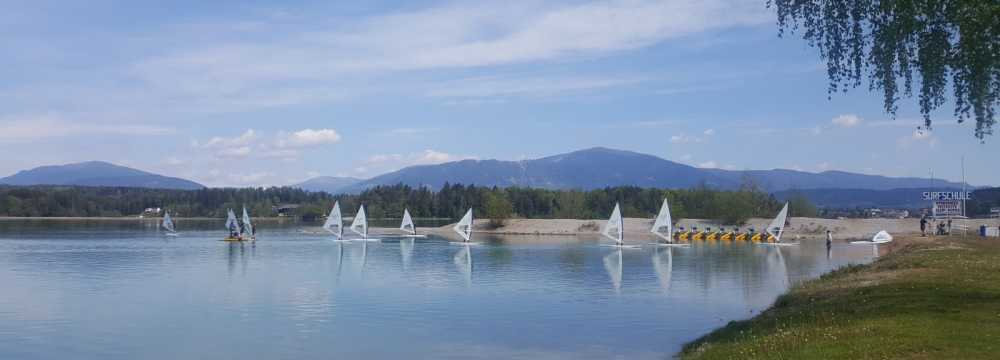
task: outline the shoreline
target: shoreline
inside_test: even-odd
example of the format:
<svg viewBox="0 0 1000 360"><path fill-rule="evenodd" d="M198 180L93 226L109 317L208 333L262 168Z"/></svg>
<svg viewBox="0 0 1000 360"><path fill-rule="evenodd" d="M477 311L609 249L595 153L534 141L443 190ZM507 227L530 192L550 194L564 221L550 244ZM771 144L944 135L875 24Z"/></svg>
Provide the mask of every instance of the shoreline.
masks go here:
<svg viewBox="0 0 1000 360"><path fill-rule="evenodd" d="M1000 263L1000 242L972 236L915 236L899 236L891 243L879 246L880 257L870 264L846 266L793 286L767 309L748 319L731 322L686 344L676 357L684 359L773 358L988 358L999 351L996 341L1000 336Z"/></svg>
<svg viewBox="0 0 1000 360"><path fill-rule="evenodd" d="M835 240L867 240L879 231L884 230L897 237L919 234L919 219L914 218L900 219L834 219L794 217L788 220L783 237L786 241L824 239L827 230L832 231ZM490 228L488 219L477 219L473 225L475 233L489 235L548 236L600 236L600 230L607 223L605 219L582 220L578 219L509 219L502 228ZM681 219L676 223L675 228L693 229L692 228L717 230L723 228L730 230L738 228L741 232L753 227L759 231L765 228L771 219L753 218L742 226L723 225L710 220L694 219ZM94 221L127 222L159 221L159 217L14 217L0 216L0 222L31 221ZM640 218L624 218L624 233L626 242L646 242L656 238L650 231L654 219ZM318 221L306 221L293 217L258 217L253 220L268 223L301 223L304 229L319 229ZM418 227L418 232L448 237L454 235L452 223L441 226ZM971 235L977 234L980 225L1000 226L1000 219L970 219L965 222ZM224 218L199 217L174 217L179 221L224 221ZM394 227L372 226L371 230L389 235L397 233L398 229ZM369 219L381 223L396 219ZM957 233L961 231L952 229Z"/></svg>

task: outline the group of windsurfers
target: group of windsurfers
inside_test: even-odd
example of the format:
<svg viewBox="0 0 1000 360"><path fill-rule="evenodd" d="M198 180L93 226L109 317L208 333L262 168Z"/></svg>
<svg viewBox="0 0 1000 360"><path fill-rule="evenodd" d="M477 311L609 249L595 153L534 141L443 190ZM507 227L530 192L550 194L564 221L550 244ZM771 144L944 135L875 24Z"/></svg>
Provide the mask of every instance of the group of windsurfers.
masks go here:
<svg viewBox="0 0 1000 360"><path fill-rule="evenodd" d="M256 233L256 227L250 223L250 219L245 208L243 211L243 217L239 219L231 209L227 211L227 216L226 227L229 232L229 236L227 240L239 241L250 240L254 240Z"/></svg>

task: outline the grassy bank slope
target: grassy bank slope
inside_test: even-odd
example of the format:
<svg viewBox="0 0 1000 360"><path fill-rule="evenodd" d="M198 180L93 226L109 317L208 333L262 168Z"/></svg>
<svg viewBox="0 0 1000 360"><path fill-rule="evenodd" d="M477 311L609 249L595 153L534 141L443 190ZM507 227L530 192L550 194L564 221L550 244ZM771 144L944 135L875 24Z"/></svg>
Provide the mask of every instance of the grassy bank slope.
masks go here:
<svg viewBox="0 0 1000 360"><path fill-rule="evenodd" d="M796 287L778 299L772 308L750 320L732 323L686 346L680 357L686 359L741 359L745 358L816 359L894 358L915 359L997 359L1000 355L1000 242L970 238L966 240L955 238L939 238L932 240L917 238L901 239L894 245L900 248L870 265L847 267Z"/></svg>

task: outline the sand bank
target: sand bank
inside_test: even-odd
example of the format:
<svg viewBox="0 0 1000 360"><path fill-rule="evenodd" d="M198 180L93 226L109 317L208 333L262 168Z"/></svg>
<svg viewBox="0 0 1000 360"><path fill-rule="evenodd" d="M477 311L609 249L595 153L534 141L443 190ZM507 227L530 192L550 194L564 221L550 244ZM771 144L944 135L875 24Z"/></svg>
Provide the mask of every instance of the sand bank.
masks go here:
<svg viewBox="0 0 1000 360"><path fill-rule="evenodd" d="M885 230L894 235L911 235L919 233L919 219L831 219L794 217L790 219L785 229L785 239L825 239L826 230L831 230L836 239L868 239L880 230ZM509 235L544 235L597 236L607 220L547 219L510 219L506 226L494 229L489 226L488 219L475 220L474 231L478 234ZM646 242L656 239L649 231L653 223L653 219L627 218L624 221L626 242ZM684 219L677 224L678 227L705 229L709 227L716 229L723 227L730 229L734 226L725 226L708 220ZM975 235L980 225L999 226L1000 222L996 219L969 219L967 223L970 235ZM743 230L752 227L759 231L767 226L771 219L754 218L739 229ZM427 228L420 230L445 237L454 235L451 224L436 228ZM379 229L379 232L393 233L393 229ZM961 222L955 221L952 226L956 226Z"/></svg>

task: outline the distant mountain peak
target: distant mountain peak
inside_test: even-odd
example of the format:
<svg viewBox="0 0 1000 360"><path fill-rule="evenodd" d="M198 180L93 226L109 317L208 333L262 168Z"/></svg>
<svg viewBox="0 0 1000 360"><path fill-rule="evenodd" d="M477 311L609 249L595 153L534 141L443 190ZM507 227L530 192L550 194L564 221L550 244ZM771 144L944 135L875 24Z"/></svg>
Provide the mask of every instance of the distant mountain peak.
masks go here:
<svg viewBox="0 0 1000 360"><path fill-rule="evenodd" d="M25 186L34 185L61 185L94 186L134 187L153 188L180 189L188 190L205 188L204 186L188 180L160 175L103 161L87 161L76 163L41 166L33 169L20 171L10 177L0 178L0 184Z"/></svg>
<svg viewBox="0 0 1000 360"><path fill-rule="evenodd" d="M317 192L325 192L333 194L339 193L343 189L363 181L363 179L352 177L319 176L290 186L305 190Z"/></svg>
<svg viewBox="0 0 1000 360"><path fill-rule="evenodd" d="M927 186L928 180L916 178L900 178L852 173L834 170L815 173L787 169L735 171L731 170L700 168L667 160L653 155L598 146L540 158L514 161L492 160L465 160L432 165L412 166L363 181L341 190L347 192L354 192L380 185L392 185L400 183L412 186L426 186L439 189L444 183L507 187L511 186L559 189L590 189L625 185L664 188L689 188L702 185L723 189L737 189L748 175L768 191L820 188L853 188L878 190ZM940 186L953 186L957 184L940 180Z"/></svg>

